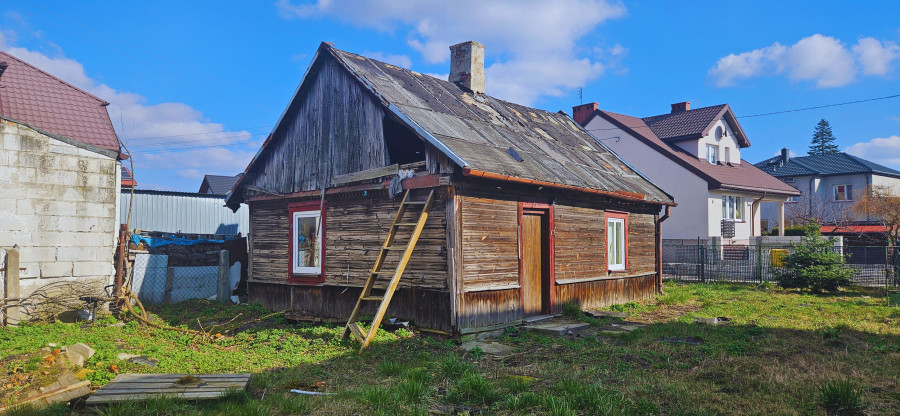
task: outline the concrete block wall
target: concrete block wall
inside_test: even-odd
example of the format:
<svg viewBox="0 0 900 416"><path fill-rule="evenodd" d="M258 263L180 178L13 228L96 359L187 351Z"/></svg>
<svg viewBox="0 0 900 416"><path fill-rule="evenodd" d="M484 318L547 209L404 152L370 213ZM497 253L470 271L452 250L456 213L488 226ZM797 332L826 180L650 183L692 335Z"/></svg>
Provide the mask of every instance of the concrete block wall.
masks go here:
<svg viewBox="0 0 900 416"><path fill-rule="evenodd" d="M9 248L18 244L20 252L20 288L21 294L26 295L46 284L63 281L95 282L100 287L111 284L114 277L114 257L118 228L119 164L115 159L50 137L23 125L0 119L0 248Z"/></svg>

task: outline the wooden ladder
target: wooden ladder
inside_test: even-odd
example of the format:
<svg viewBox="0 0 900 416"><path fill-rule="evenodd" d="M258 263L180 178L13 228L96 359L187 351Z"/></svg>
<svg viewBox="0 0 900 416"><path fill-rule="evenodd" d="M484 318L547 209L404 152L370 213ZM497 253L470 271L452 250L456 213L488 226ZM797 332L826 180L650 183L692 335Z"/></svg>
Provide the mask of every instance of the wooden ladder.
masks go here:
<svg viewBox="0 0 900 416"><path fill-rule="evenodd" d="M407 190L405 194L383 245L351 315L342 336L345 340L351 333L362 342L360 354L367 348L375 336L414 249L421 234L433 204L435 190L431 189L425 201L412 201L411 196L411 190ZM380 302L375 316L367 332L356 322L360 316L364 302L376 301ZM399 262L393 272L385 272L381 270L389 253L397 250L404 250ZM382 296L371 294L378 276L393 274L390 282ZM394 241L399 228L414 227L407 245L394 246ZM404 222L403 218L409 207L421 206L422 209L416 222Z"/></svg>

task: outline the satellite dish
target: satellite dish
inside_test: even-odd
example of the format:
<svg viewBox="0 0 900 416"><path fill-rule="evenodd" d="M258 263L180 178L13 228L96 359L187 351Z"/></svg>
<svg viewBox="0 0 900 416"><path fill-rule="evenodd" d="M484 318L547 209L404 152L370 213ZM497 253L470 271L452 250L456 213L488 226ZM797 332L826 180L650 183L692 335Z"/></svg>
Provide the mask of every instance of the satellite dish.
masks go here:
<svg viewBox="0 0 900 416"><path fill-rule="evenodd" d="M727 135L727 134L724 129L720 126L717 126L715 132L715 139L717 140L721 140L722 137Z"/></svg>

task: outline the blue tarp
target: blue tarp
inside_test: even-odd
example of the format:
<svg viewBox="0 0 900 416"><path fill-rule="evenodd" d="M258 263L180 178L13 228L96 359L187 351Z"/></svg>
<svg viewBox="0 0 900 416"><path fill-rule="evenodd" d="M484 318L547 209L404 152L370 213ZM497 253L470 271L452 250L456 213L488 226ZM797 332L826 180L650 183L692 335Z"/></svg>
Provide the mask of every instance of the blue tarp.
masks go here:
<svg viewBox="0 0 900 416"><path fill-rule="evenodd" d="M207 243L224 243L226 240L196 239L189 239L171 236L171 237L158 238L142 236L133 233L131 237L131 242L136 245L143 243L147 246L154 249L160 247L173 244L186 246Z"/></svg>

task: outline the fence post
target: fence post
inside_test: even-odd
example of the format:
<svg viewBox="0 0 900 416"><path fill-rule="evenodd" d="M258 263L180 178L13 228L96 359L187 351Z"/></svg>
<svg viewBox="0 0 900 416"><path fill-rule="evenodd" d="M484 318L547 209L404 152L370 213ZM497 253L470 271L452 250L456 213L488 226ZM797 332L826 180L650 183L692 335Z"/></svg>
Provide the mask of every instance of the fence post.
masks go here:
<svg viewBox="0 0 900 416"><path fill-rule="evenodd" d="M217 299L219 302L226 303L230 302L231 292L229 274L229 253L226 249L219 252L218 277L218 282Z"/></svg>
<svg viewBox="0 0 900 416"><path fill-rule="evenodd" d="M7 250L5 277L5 290L4 295L6 299L12 299L17 303L20 296L19 278L20 276L19 263L19 249L18 245L14 245L12 249ZM20 309L18 305L5 310L3 325L17 325L20 320Z"/></svg>
<svg viewBox="0 0 900 416"><path fill-rule="evenodd" d="M756 261L757 267L756 266L759 282L764 283L763 266L762 245L762 241L761 237L756 240L757 253L757 257Z"/></svg>
<svg viewBox="0 0 900 416"><path fill-rule="evenodd" d="M698 265L701 283L706 283L705 273L706 247L705 245L698 245L699 265Z"/></svg>

